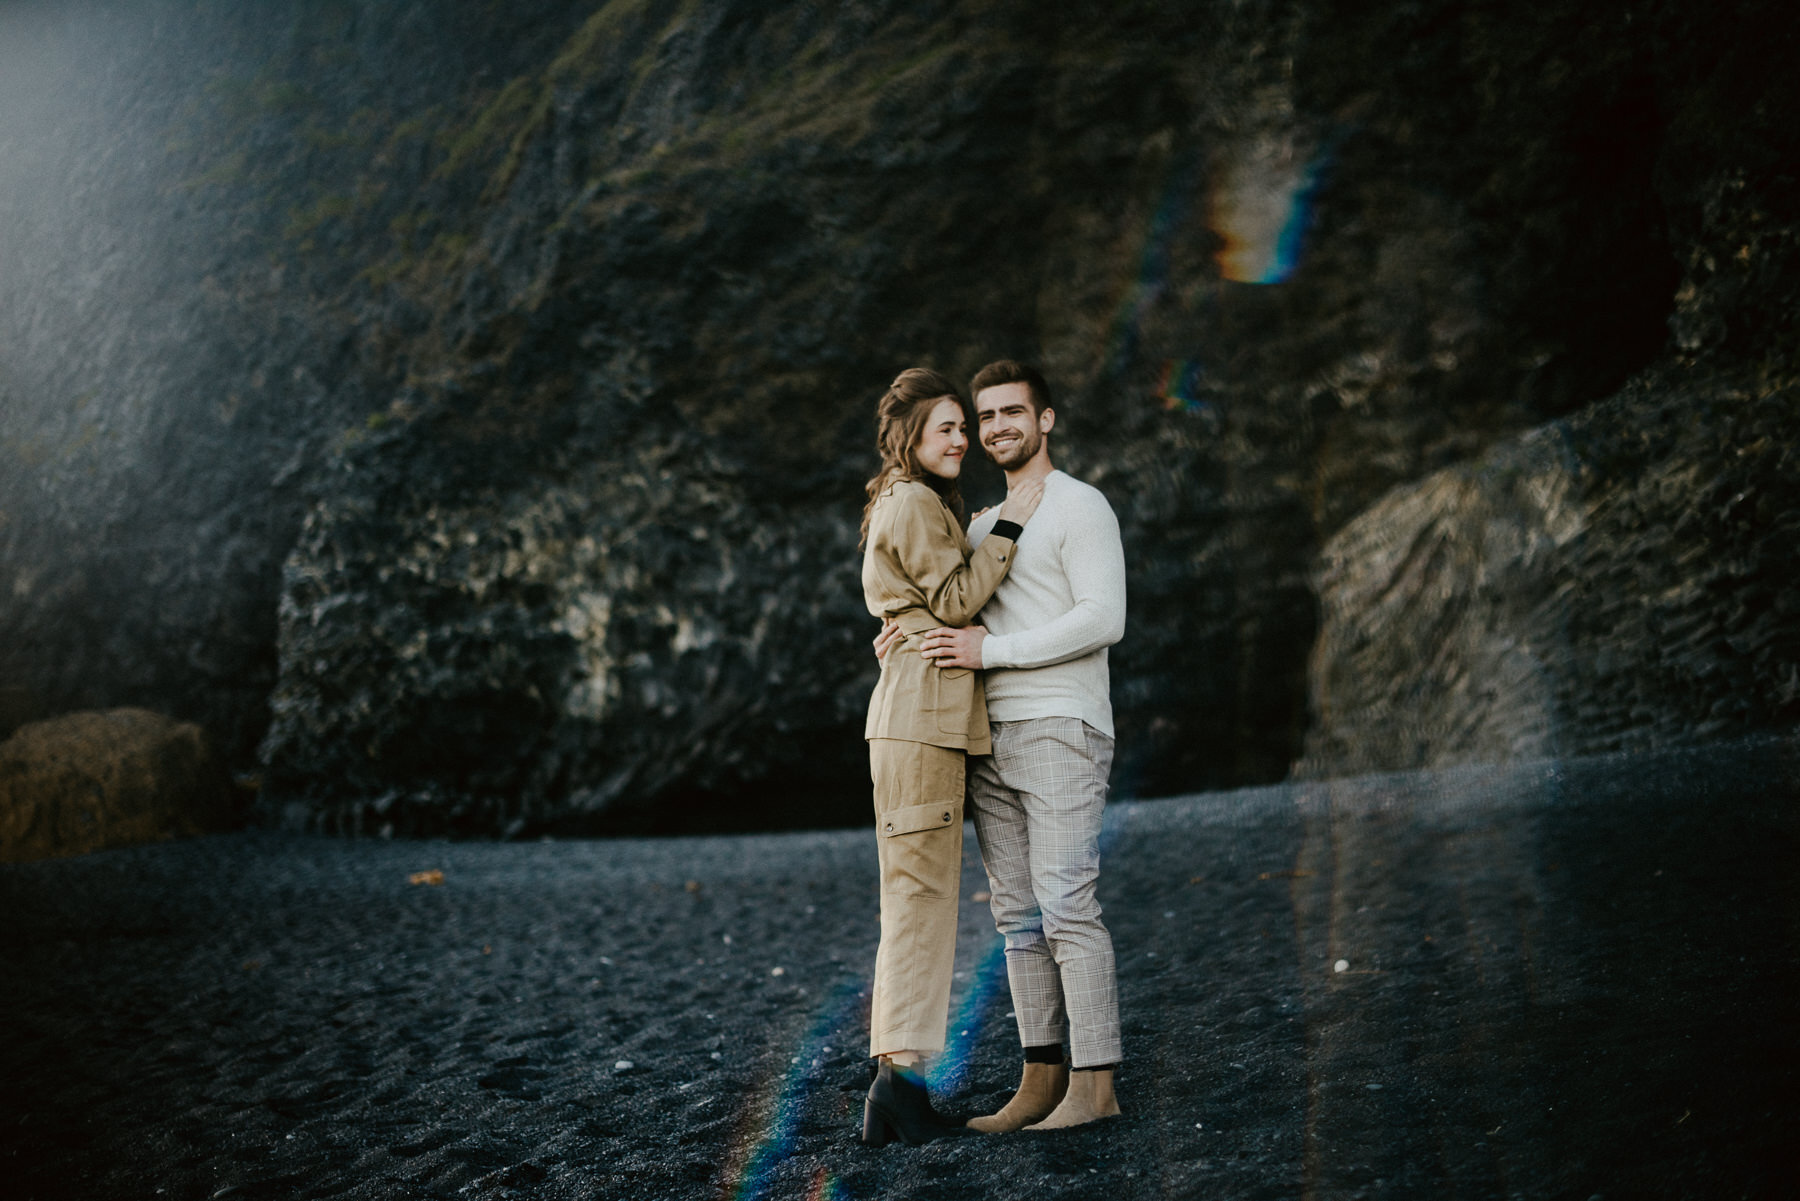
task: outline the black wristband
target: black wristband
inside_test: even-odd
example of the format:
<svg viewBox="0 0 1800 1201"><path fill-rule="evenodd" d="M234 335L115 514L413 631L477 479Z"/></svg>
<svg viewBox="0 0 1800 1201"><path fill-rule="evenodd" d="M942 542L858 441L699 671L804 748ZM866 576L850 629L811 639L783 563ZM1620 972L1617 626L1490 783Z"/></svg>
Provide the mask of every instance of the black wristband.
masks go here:
<svg viewBox="0 0 1800 1201"><path fill-rule="evenodd" d="M1023 526L1010 520L1000 519L995 522L991 532L996 536L1002 537L1012 541L1017 542L1023 531Z"/></svg>

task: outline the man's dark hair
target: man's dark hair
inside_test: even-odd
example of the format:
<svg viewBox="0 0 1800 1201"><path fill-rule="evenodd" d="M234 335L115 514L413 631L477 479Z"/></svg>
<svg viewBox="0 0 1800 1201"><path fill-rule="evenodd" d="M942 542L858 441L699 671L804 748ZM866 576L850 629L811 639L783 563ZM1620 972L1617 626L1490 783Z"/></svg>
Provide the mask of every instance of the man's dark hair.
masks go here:
<svg viewBox="0 0 1800 1201"><path fill-rule="evenodd" d="M986 388L1015 383L1026 384L1035 415L1040 415L1047 408L1054 407L1049 387L1041 373L1030 365L1012 359L1002 359L990 363L979 370L970 383L970 397Z"/></svg>

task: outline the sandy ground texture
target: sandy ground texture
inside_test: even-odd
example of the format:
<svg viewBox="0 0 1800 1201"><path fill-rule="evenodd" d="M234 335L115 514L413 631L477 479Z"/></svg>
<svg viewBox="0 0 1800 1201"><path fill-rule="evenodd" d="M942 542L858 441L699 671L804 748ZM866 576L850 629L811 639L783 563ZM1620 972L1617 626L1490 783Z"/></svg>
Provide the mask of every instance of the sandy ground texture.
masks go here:
<svg viewBox="0 0 1800 1201"><path fill-rule="evenodd" d="M1792 1133L1800 1113L1800 772L1792 743L1763 742L1698 752L1378 777L1112 806L1101 894L1119 951L1126 1057L1118 1079L1125 1116L1069 1132L956 1138L917 1149L858 1145L868 981L878 927L873 835L866 832L513 844L345 842L253 831L0 869L0 1193L9 1198L1352 1198L1790 1197L1800 1174ZM1004 981L971 839L950 1050L939 1069L939 1096L966 1113L996 1107L1016 1077L1018 1053Z"/></svg>

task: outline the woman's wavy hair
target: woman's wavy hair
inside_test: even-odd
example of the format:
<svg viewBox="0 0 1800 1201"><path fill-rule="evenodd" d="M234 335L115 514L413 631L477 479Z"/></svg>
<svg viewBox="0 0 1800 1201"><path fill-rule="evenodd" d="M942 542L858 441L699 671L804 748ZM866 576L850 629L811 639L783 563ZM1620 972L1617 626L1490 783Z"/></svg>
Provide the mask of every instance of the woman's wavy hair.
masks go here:
<svg viewBox="0 0 1800 1201"><path fill-rule="evenodd" d="M877 448L881 456L881 468L866 483L867 494L858 546L859 550L866 544L871 514L876 500L894 483L900 480L918 480L935 489L960 524L965 524L964 507L958 483L925 471L915 455L929 417L938 402L946 397L956 399L968 422L969 403L954 383L941 373L925 368L911 368L901 372L883 395L877 406Z"/></svg>

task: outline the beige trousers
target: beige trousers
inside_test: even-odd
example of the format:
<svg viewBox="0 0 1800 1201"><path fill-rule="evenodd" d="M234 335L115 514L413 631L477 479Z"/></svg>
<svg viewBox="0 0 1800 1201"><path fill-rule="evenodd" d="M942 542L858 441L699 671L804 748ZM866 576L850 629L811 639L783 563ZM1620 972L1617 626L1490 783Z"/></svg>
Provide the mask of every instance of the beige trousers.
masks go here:
<svg viewBox="0 0 1800 1201"><path fill-rule="evenodd" d="M881 931L871 999L870 1056L878 1056L907 1050L932 1053L944 1047L954 959L962 857L965 755L962 750L894 739L869 739L880 878Z"/></svg>

